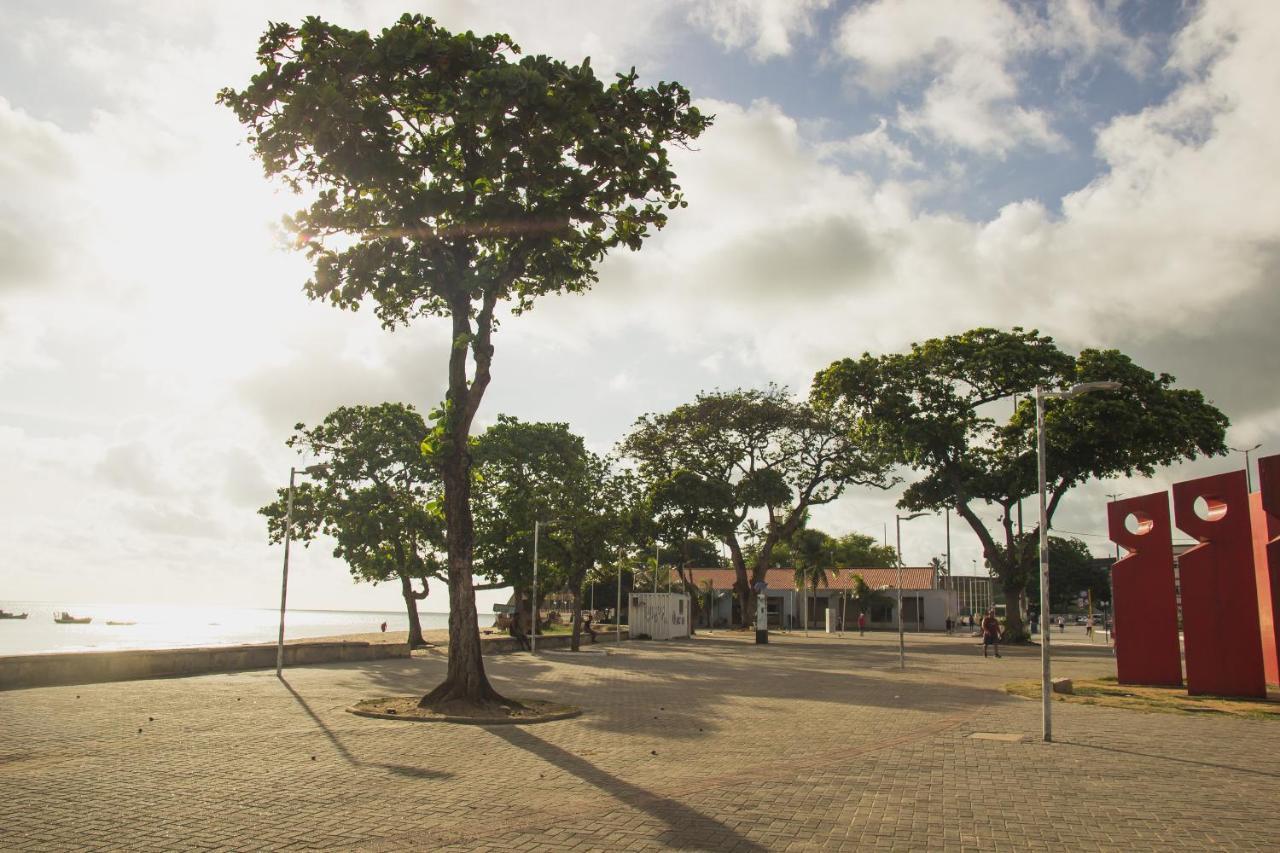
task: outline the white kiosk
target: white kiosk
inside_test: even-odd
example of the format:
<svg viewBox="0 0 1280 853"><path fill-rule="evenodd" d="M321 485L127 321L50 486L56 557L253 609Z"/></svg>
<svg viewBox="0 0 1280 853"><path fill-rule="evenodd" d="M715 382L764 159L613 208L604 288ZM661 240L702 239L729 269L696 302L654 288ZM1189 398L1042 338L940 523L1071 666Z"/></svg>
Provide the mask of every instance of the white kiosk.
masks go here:
<svg viewBox="0 0 1280 853"><path fill-rule="evenodd" d="M653 640L665 640L690 636L690 607L688 596L682 593L667 592L663 593L631 593L629 599L629 630L631 640L646 635Z"/></svg>

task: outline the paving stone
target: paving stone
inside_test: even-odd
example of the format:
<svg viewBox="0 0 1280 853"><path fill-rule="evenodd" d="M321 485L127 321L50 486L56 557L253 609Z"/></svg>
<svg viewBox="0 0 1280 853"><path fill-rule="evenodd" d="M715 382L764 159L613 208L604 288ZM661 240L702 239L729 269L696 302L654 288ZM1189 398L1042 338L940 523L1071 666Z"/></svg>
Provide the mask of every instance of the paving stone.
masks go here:
<svg viewBox="0 0 1280 853"><path fill-rule="evenodd" d="M1013 648L999 661L982 659L976 647L959 638L912 636L906 672L897 669L896 635L844 639L775 635L767 647L721 632L686 642L627 644L614 655L512 655L485 659L496 688L509 695L571 702L586 709L580 718L525 727L428 725L356 718L342 710L358 698L424 692L443 676L440 657L296 668L282 684L267 672L0 692L0 848L29 850L111 849L632 850L1081 849L1266 849L1280 836L1279 723L1152 714L1054 703L1056 744L1039 742L1039 704L1000 692L1006 681L1038 677L1038 652ZM1062 649L1054 673L1080 679L1114 673L1114 662L1093 652Z"/></svg>

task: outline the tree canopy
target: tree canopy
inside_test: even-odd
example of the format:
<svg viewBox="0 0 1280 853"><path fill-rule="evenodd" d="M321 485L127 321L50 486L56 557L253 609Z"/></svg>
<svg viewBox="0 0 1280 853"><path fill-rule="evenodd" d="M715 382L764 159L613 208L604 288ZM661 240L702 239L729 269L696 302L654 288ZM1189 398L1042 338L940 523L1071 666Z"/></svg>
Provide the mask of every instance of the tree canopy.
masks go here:
<svg viewBox="0 0 1280 853"><path fill-rule="evenodd" d="M438 473L417 449L427 429L422 417L410 406L393 402L372 406L344 406L333 411L317 426L308 428L300 422L286 445L319 461L325 472L297 485L294 496L292 536L306 544L322 533L334 540L333 556L345 561L355 579L374 583L399 581L409 616L411 644L421 645L423 641L415 603L428 595L427 580L444 577L445 528L439 509L441 486ZM276 500L258 511L267 518L270 540L279 542L283 537L288 497L286 489L281 489Z"/></svg>
<svg viewBox="0 0 1280 853"><path fill-rule="evenodd" d="M685 205L666 149L696 139L712 121L691 105L688 90L674 82L642 87L634 69L604 84L586 59L576 66L543 55L525 56L506 34L451 33L423 15L406 15L376 35L308 17L299 25L272 23L258 43L258 71L245 89L223 88L217 96L248 129L248 140L267 174L308 195L308 204L285 222L314 266L307 295L350 310L371 301L383 324L391 328L431 315L450 319L446 397L431 418L435 426L424 446L444 479L450 598L449 666L445 682L423 698L423 704L440 708L503 703L484 675L471 577L474 530L470 507L469 432L491 377L498 306L527 311L541 294L585 291L597 278L596 266L613 247L640 248L645 238L666 223L668 212Z"/></svg>
<svg viewBox="0 0 1280 853"><path fill-rule="evenodd" d="M1092 556L1086 543L1077 538L1051 536L1049 541L1051 574L1050 589L1050 612L1063 613L1070 609L1077 597L1083 593L1091 594L1094 602L1111 601L1110 580L1105 560L1100 560ZM1027 591L1033 601L1039 601L1039 576L1037 571L1030 574Z"/></svg>
<svg viewBox="0 0 1280 853"><path fill-rule="evenodd" d="M583 441L563 423L531 423L500 414L498 421L475 440L476 477L475 508L478 529L476 569L495 586L513 586L521 599L532 587L533 539L535 521L542 525L539 540L539 596L544 589L568 588L577 606L584 582L594 568L615 559L617 550L630 544L639 523L639 498L632 474L616 469L611 460L587 450ZM573 644L576 649L579 627L575 621Z"/></svg>
<svg viewBox="0 0 1280 853"><path fill-rule="evenodd" d="M765 575L775 545L800 528L810 507L834 501L852 483L882 487L888 484L887 463L862 428L856 406L794 399L786 390L772 385L767 388L705 393L667 413L643 415L621 445L622 451L637 461L641 475L653 490L683 479L684 504L700 507L702 531L725 541L738 577L735 584L743 615L751 613L752 586ZM743 540L750 530L760 531L749 578Z"/></svg>
<svg viewBox="0 0 1280 853"><path fill-rule="evenodd" d="M781 568L798 566L802 561L824 561L827 566L864 568L877 567L892 567L896 565L896 552L893 546L882 545L875 537L855 532L838 537L834 537L822 531L805 526L796 531L792 536L775 544L770 559L770 568ZM747 553L752 556L758 549L748 546Z"/></svg>
<svg viewBox="0 0 1280 853"><path fill-rule="evenodd" d="M981 328L912 345L910 352L837 361L816 376L813 390L818 398L864 408L865 424L899 464L907 465L922 475L907 488L898 506L911 511L953 509L969 524L1005 591L1010 634L1026 636L1016 606L1035 567L1035 536L1017 534L1014 509L1019 501L1036 493L1035 415L1031 395L1036 386L1061 391L1077 383L1105 380L1121 382L1122 389L1046 401L1048 512L1050 521L1068 491L1089 479L1153 473L1161 465L1223 452L1227 418L1196 390L1173 388L1174 377L1145 370L1119 351L1086 349L1076 356L1061 351L1051 337L1018 328L1009 331ZM993 531L977 513L982 504L999 509L998 529ZM1009 419L1002 418L1015 394L1021 398Z"/></svg>

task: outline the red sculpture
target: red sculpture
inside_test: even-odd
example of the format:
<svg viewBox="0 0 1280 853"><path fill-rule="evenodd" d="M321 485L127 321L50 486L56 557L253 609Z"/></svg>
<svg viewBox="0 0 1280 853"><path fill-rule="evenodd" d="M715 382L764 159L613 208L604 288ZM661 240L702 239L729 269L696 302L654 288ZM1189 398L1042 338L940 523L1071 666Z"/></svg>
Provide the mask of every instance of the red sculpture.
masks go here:
<svg viewBox="0 0 1280 853"><path fill-rule="evenodd" d="M1173 570L1172 534L1167 492L1157 492L1108 504L1109 538L1130 552L1113 565L1112 573L1117 673L1119 683L1166 686L1181 686L1182 674L1178 632L1177 606ZM1130 518L1134 519L1135 531L1125 526Z"/></svg>
<svg viewBox="0 0 1280 853"><path fill-rule="evenodd" d="M1259 618L1266 682L1280 687L1280 637L1277 630L1280 626L1280 454L1259 459L1259 481L1261 492L1250 494L1253 531L1255 570L1259 609Z"/></svg>
<svg viewBox="0 0 1280 853"><path fill-rule="evenodd" d="M1258 613L1258 601L1253 556L1253 546L1245 472L1236 471L1175 484L1172 491L1176 526L1202 543L1180 555L1179 569L1188 692L1193 695L1202 694L1245 697L1266 697L1266 687ZM1204 499L1203 516L1196 511L1197 500ZM1120 643L1127 641L1121 632Z"/></svg>

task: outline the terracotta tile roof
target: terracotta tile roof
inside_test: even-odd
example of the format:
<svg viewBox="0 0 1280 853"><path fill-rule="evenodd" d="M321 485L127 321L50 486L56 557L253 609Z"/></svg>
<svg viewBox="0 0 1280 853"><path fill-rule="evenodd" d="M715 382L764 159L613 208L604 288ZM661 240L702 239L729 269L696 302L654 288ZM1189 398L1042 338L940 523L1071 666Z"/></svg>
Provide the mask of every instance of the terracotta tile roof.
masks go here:
<svg viewBox="0 0 1280 853"><path fill-rule="evenodd" d="M846 590L851 588L853 575L860 575L871 588L888 587L897 589L897 570L893 568L866 568L844 567L827 571L827 585L820 584L817 589ZM735 580L735 570L727 568L695 568L690 570L694 584L700 587L704 581L710 579L717 590L731 589ZM934 569L930 567L903 567L902 572L903 589L930 589L934 587ZM774 568L768 570L765 579L771 591L796 589L794 568Z"/></svg>

